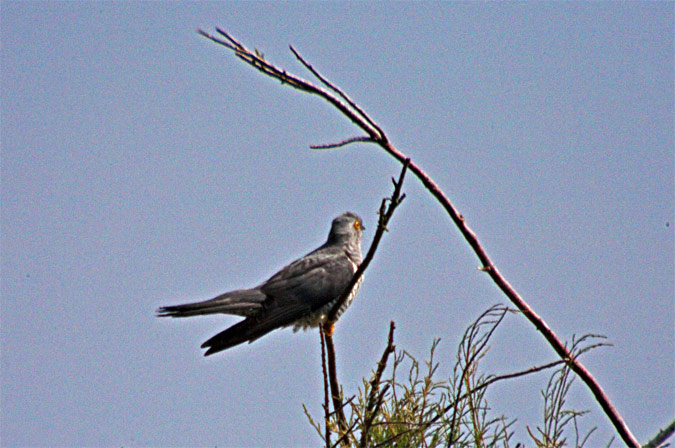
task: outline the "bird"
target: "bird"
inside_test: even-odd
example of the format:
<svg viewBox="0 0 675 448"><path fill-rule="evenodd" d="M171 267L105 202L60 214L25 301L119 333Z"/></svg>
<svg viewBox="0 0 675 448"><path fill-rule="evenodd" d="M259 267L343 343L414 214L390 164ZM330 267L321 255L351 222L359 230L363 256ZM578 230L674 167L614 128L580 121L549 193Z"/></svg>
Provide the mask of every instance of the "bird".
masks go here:
<svg viewBox="0 0 675 448"><path fill-rule="evenodd" d="M204 355L209 356L246 342L250 343L276 329L292 326L294 332L320 326L325 320L328 313L348 286L362 261L361 244L364 228L360 217L352 212L346 212L333 219L326 243L284 267L261 284L253 288L230 291L205 301L160 307L157 311L157 316L179 318L220 313L242 316L246 318L217 334L202 344L201 348L207 349ZM363 279L362 275L350 292L348 298L337 312L338 318L351 304Z"/></svg>

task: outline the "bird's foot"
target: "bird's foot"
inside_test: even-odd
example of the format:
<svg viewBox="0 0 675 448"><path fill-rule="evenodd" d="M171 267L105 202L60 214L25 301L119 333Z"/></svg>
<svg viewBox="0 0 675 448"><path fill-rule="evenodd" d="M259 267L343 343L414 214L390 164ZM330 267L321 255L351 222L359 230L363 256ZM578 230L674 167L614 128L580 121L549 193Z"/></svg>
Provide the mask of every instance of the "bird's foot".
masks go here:
<svg viewBox="0 0 675 448"><path fill-rule="evenodd" d="M331 325L322 325L322 329L325 335L328 336L332 336L335 328L334 324L329 324Z"/></svg>

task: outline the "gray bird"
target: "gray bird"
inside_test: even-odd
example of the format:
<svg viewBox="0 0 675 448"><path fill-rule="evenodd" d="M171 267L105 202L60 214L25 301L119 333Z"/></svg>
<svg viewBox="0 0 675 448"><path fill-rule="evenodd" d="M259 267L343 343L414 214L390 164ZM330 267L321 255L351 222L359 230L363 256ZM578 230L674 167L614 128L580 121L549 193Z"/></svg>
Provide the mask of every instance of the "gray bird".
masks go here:
<svg viewBox="0 0 675 448"><path fill-rule="evenodd" d="M354 213L346 212L333 220L327 241L320 247L288 265L257 287L228 292L206 301L158 308L158 316L187 317L198 315L222 313L243 316L247 318L217 334L202 344L201 348L206 348L205 357L245 342L250 343L275 329L293 325L293 331L320 326L327 314L347 287L362 260L361 247L363 227L361 219ZM337 313L339 317L351 303L360 285L360 280L352 290L348 299Z"/></svg>

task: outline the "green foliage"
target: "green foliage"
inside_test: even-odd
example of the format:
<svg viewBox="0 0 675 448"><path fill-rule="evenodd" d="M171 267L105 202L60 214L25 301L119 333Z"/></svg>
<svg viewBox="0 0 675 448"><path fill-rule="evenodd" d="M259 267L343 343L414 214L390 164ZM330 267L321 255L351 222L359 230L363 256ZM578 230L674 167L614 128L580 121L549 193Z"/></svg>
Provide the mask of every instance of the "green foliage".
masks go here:
<svg viewBox="0 0 675 448"><path fill-rule="evenodd" d="M529 435L539 448L558 448L570 445L564 434L565 428L572 422L575 438L573 446L577 448L582 448L596 428L592 428L582 439L579 434L578 419L589 412L587 411L579 411L565 408L566 397L574 380L568 365L564 364L561 368L555 371L550 377L546 387L541 393L544 403L543 425L537 428L537 436L528 428ZM574 356L578 356L594 348L607 345L602 342L584 346L582 344L595 339L604 339L604 336L588 334L577 340L573 339L571 352ZM611 445L611 440L608 445Z"/></svg>
<svg viewBox="0 0 675 448"><path fill-rule="evenodd" d="M335 411L320 420L313 419L305 407L306 415L326 446L373 447L510 447L515 420L489 409L486 397L487 388L498 381L536 372L555 366L560 366L551 376L542 394L544 405L544 422L536 428L536 435L528 428L529 435L537 447L556 448L568 445L565 429L573 429L575 438L574 447L582 448L593 430L583 437L579 436L578 419L587 412L567 409L564 402L573 380L568 365L560 361L512 374L499 376L480 374L479 364L489 350L488 342L510 309L503 306L492 306L468 327L458 347L456 362L449 377L439 377L439 366L434 357L440 340L433 340L427 360L421 362L406 351L393 347L393 328L388 349L393 353L393 361L383 377L388 358L388 351L384 353L381 361L368 380L364 378L357 394L343 404L347 420L346 431L340 430ZM581 348L582 344L599 336L587 335L573 342L572 351L575 356L603 344L594 344Z"/></svg>

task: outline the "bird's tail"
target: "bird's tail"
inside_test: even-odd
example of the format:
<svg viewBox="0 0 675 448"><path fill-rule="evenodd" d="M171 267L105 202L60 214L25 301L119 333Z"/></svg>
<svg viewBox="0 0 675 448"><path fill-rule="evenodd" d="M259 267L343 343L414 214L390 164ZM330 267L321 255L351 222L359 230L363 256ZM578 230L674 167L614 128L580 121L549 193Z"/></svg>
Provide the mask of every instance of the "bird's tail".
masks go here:
<svg viewBox="0 0 675 448"><path fill-rule="evenodd" d="M187 317L199 315L214 314L218 313L229 314L244 316L252 316L258 313L262 309L262 305L265 299L265 295L259 289L250 289L246 290L239 290L226 293L206 301L171 306L161 307L157 310L158 317Z"/></svg>
<svg viewBox="0 0 675 448"><path fill-rule="evenodd" d="M208 356L227 349L245 342L252 342L270 331L268 328L261 330L258 325L255 317L250 317L242 321L217 334L202 344L200 347L208 349L203 355Z"/></svg>
<svg viewBox="0 0 675 448"><path fill-rule="evenodd" d="M204 354L206 356L225 350L245 342L250 343L276 329L284 327L290 324L296 320L298 315L304 315L312 311L308 308L289 305L280 308L273 301L257 314L249 316L244 320L217 334L202 344L202 348L208 349Z"/></svg>

